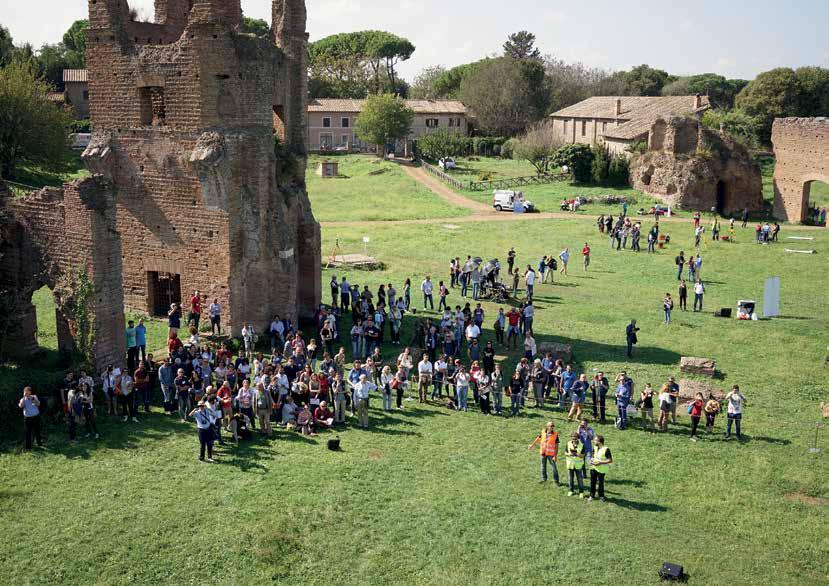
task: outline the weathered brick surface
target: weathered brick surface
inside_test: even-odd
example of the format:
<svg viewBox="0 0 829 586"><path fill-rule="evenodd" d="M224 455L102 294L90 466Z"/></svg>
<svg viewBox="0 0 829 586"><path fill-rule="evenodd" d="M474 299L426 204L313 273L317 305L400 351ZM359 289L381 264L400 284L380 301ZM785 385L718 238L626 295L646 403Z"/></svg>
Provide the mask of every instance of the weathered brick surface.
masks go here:
<svg viewBox="0 0 829 586"><path fill-rule="evenodd" d="M91 26L87 34L87 58L94 140L84 157L90 167L113 181L118 201L117 226L123 240L124 299L129 308L152 312L148 271L179 273L184 300L196 289L224 303L223 321L237 334L248 320L261 328L275 312L297 318L319 303L319 228L312 214L304 184L306 143L307 63L306 11L303 0L273 1L274 39L262 39L238 32L241 14L238 0L196 0L188 13L186 3L176 0L156 1L156 24L130 22L121 1L90 2ZM275 121L289 149L299 159L291 176L278 177L272 137ZM163 94L163 115L160 111L159 95Z"/></svg>
<svg viewBox="0 0 829 586"><path fill-rule="evenodd" d="M776 161L774 179L775 196L774 205L774 213L777 218L792 222L801 222L806 219L808 198L808 184L815 179L829 184L829 118L779 118L774 121L772 132L772 140Z"/></svg>

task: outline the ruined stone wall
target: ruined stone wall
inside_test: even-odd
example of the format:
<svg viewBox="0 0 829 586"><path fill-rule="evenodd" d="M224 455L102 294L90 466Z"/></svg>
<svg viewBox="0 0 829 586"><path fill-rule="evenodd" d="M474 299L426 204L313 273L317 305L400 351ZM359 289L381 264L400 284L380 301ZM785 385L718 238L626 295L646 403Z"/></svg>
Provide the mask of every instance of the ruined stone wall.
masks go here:
<svg viewBox="0 0 829 586"><path fill-rule="evenodd" d="M726 216L737 216L743 209L756 210L762 207L762 182L760 170L746 149L732 140L706 128L694 117L669 117L655 121L650 131L648 141L649 151L630 159L630 181L634 188L661 198L666 205L687 210L709 211L713 209Z"/></svg>
<svg viewBox="0 0 829 586"><path fill-rule="evenodd" d="M774 177L775 198L774 203L774 214L778 219L794 222L801 222L806 219L808 199L808 182L818 180L829 184L829 118L779 118L774 121L772 132L772 140L776 162Z"/></svg>
<svg viewBox="0 0 829 586"><path fill-rule="evenodd" d="M46 285L56 293L56 318L59 350L71 350L73 328L70 315L62 310L60 295L79 270L85 269L94 287L90 310L94 316L97 342L93 350L96 365L100 368L110 363L120 363L125 353L123 299L120 238L116 230L115 196L109 184L99 176L68 183L62 188L48 188L17 198L6 197L2 202L6 218L0 246L0 282L5 290L18 292L19 299L6 340L7 346L24 355L37 348L37 321L35 309L31 302L31 294Z"/></svg>
<svg viewBox="0 0 829 586"><path fill-rule="evenodd" d="M240 32L241 10L239 0L195 0L190 11L182 0L156 1L155 33L137 34L140 23L131 23L120 0L90 0L90 22L87 45L93 139L84 156L89 167L112 181L118 196L117 226L123 240L124 297L128 307L147 312L153 309L148 272L168 272L181 276L181 298L186 302L194 289L223 302L223 320L237 336L246 321L263 328L275 312L296 318L319 304L319 227L312 214L304 183L306 161L307 43L303 0L274 1L274 39L260 39ZM278 110L286 144L295 159L291 176L278 177L273 140L274 118Z"/></svg>

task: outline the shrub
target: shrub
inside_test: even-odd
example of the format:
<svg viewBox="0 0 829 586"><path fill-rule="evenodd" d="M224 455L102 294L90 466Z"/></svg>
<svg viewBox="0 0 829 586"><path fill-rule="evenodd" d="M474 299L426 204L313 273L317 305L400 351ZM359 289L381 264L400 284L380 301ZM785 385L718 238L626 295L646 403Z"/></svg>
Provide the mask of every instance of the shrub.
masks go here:
<svg viewBox="0 0 829 586"><path fill-rule="evenodd" d="M648 151L648 144L646 140L637 140L630 145L627 150L631 153L636 154L642 154Z"/></svg>
<svg viewBox="0 0 829 586"><path fill-rule="evenodd" d="M624 187L629 185L629 164L627 158L622 155L616 155L611 158L608 170L607 184L610 186L619 187Z"/></svg>
<svg viewBox="0 0 829 586"><path fill-rule="evenodd" d="M606 149L599 146L593 147L593 159L591 167L591 173L592 181L598 185L607 185L608 174L610 163L610 157Z"/></svg>
<svg viewBox="0 0 829 586"><path fill-rule="evenodd" d="M516 141L513 137L505 142L501 147L501 157L510 159L514 158L514 152Z"/></svg>
<svg viewBox="0 0 829 586"><path fill-rule="evenodd" d="M573 175L575 183L589 183L591 179L591 171L593 159L593 152L589 146L585 144L568 144L558 149L552 159L553 164L560 166L567 166Z"/></svg>

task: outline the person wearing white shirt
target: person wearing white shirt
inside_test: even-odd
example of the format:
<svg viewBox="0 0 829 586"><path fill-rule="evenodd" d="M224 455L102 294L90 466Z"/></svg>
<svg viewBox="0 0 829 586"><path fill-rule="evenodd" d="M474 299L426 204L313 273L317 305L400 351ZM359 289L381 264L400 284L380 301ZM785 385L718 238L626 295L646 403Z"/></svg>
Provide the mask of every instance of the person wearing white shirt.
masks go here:
<svg viewBox="0 0 829 586"><path fill-rule="evenodd" d="M524 331L531 334L533 333L533 329L534 307L530 300L525 307L523 311Z"/></svg>
<svg viewBox="0 0 829 586"><path fill-rule="evenodd" d="M480 328L473 322L467 326L465 331L468 344L471 345L474 340L479 338L481 333Z"/></svg>
<svg viewBox="0 0 829 586"><path fill-rule="evenodd" d="M209 306L209 315L211 323L211 334L221 335L221 319L222 307L217 298L214 298L213 302Z"/></svg>
<svg viewBox="0 0 829 586"><path fill-rule="evenodd" d="M730 439L731 435L732 423L736 428L736 436L738 440L742 439L741 434L741 426L742 406L746 403L746 399L741 393L738 385L734 385L731 390L726 396L725 401L727 404L727 426L725 435L725 439Z"/></svg>
<svg viewBox="0 0 829 586"><path fill-rule="evenodd" d="M698 311L697 307L699 306L699 311L702 311L703 307L703 296L705 288L701 280L697 280L694 286L694 303L693 310L694 312Z"/></svg>
<svg viewBox="0 0 829 586"><path fill-rule="evenodd" d="M433 387L431 395L431 400L435 400L437 398L442 398L442 393L443 383L445 382L448 365L443 356L439 356L434 364L433 373Z"/></svg>
<svg viewBox="0 0 829 586"><path fill-rule="evenodd" d="M213 426L214 422L212 410L207 405L204 401L200 401L197 407L188 415L196 421L198 431L200 446L200 450L199 461L205 461L205 448L207 452L207 462L213 462Z"/></svg>
<svg viewBox="0 0 829 586"><path fill-rule="evenodd" d="M378 388L376 385L367 379L366 374L361 374L357 383L353 385L355 399L358 404L358 417L360 427L367 429L369 420L368 414L369 412L369 401L370 393Z"/></svg>
<svg viewBox="0 0 829 586"><path fill-rule="evenodd" d="M395 377L389 365L385 365L382 370L380 378L380 384L382 388L382 393L383 411L392 411L392 383Z"/></svg>
<svg viewBox="0 0 829 586"><path fill-rule="evenodd" d="M418 364L418 394L420 403L425 403L427 397L428 389L432 382L433 370L432 364L429 361L428 355L425 352L421 360Z"/></svg>
<svg viewBox="0 0 829 586"><path fill-rule="evenodd" d="M424 310L428 308L429 309L434 310L433 297L433 290L434 286L431 280L431 276L427 276L421 285L421 289L423 294L424 300Z"/></svg>
<svg viewBox="0 0 829 586"><path fill-rule="evenodd" d="M109 415L115 415L115 407L117 399L115 394L116 384L116 375L115 377L113 366L109 365L106 371L101 375L102 383L102 391L106 399L107 411Z"/></svg>
<svg viewBox="0 0 829 586"><path fill-rule="evenodd" d="M527 269L525 274L526 296L528 300L532 300L534 286L536 278L536 274L532 267L528 264Z"/></svg>

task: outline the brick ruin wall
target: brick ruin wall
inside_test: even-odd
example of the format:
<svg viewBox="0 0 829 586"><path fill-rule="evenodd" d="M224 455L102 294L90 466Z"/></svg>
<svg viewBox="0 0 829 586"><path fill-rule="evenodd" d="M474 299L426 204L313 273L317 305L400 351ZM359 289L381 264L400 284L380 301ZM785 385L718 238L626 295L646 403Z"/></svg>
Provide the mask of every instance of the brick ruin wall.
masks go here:
<svg viewBox="0 0 829 586"><path fill-rule="evenodd" d="M801 222L806 220L809 182L818 180L829 184L829 118L819 118L779 118L774 121L772 132L772 140L776 161L774 177L774 213L777 218L792 222Z"/></svg>
<svg viewBox="0 0 829 586"><path fill-rule="evenodd" d="M110 185L97 176L67 184L62 188L48 188L16 198L4 192L2 202L5 215L0 248L0 281L4 290L17 293L6 342L10 352L24 356L37 348L37 315L30 294L46 285L56 293L56 320L59 351L70 352L72 348L72 332L71 315L63 310L59 293L84 269L95 288L90 308L95 317L96 344L93 349L96 366L121 362L125 352L123 299L120 240L116 227L115 195Z"/></svg>
<svg viewBox="0 0 829 586"><path fill-rule="evenodd" d="M273 39L259 38L239 32L241 13L238 0L168 0L156 3L156 23L132 23L123 0L90 0L90 28L86 37L93 139L84 156L89 167L114 183L118 202L117 227L123 240L124 298L128 308L149 312L154 310L149 272L180 274L181 296L186 301L194 289L223 302L223 320L237 336L246 321L263 328L275 312L295 318L309 314L320 300L320 229L313 217L304 184L306 141L307 55L306 13L303 0L278 0L273 3ZM283 140L296 159L291 175L279 175L273 141L275 117Z"/></svg>
<svg viewBox="0 0 829 586"><path fill-rule="evenodd" d="M728 138L706 128L695 117L667 117L656 121L649 132L648 151L630 160L630 180L634 188L660 198L668 205L682 209L706 211L713 209L726 216L736 216L745 208L756 211L763 206L761 171L746 149Z"/></svg>

